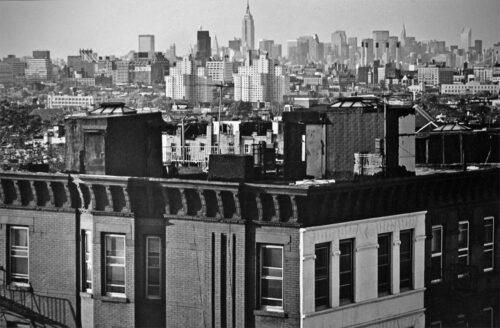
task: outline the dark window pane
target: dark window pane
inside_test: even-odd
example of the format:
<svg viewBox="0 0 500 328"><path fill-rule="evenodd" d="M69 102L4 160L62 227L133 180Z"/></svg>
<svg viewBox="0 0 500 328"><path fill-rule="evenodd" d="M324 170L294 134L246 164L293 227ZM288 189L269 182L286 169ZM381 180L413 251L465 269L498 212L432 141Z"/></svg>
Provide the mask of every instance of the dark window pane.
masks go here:
<svg viewBox="0 0 500 328"><path fill-rule="evenodd" d="M324 244L322 245L317 245L315 249L316 260L315 261L315 307L325 307L329 305L329 294L330 284L329 267L330 263L329 261L330 257L329 245Z"/></svg>
<svg viewBox="0 0 500 328"><path fill-rule="evenodd" d="M383 234L378 236L378 242L379 246L378 251L378 294L384 294L390 292L390 279L391 275L390 254L391 234Z"/></svg>
<svg viewBox="0 0 500 328"><path fill-rule="evenodd" d="M269 298L274 298L281 299L282 297L282 281L280 280L267 279L263 279L261 280L262 286L262 297Z"/></svg>
<svg viewBox="0 0 500 328"><path fill-rule="evenodd" d="M493 221L491 220L485 220L484 231L484 243L489 243L493 242Z"/></svg>
<svg viewBox="0 0 500 328"><path fill-rule="evenodd" d="M263 248L262 254L263 258L263 266L270 267L274 267L281 268L282 266L282 249L280 248L273 248L265 247L267 248Z"/></svg>
<svg viewBox="0 0 500 328"><path fill-rule="evenodd" d="M352 265L353 261L352 251L353 245L353 240L343 240L339 242L339 248L341 253L340 258L340 265L339 269L340 271L339 275L340 291L340 298L343 302L348 301L350 302L353 301L352 295L353 281L353 269Z"/></svg>
<svg viewBox="0 0 500 328"><path fill-rule="evenodd" d="M400 249L400 289L412 289L412 258L413 254L412 245L413 234L412 230L405 230L400 232L400 238L401 242Z"/></svg>
<svg viewBox="0 0 500 328"><path fill-rule="evenodd" d="M432 232L431 249L432 253L441 252L441 227L436 227L438 228L434 228L433 227Z"/></svg>

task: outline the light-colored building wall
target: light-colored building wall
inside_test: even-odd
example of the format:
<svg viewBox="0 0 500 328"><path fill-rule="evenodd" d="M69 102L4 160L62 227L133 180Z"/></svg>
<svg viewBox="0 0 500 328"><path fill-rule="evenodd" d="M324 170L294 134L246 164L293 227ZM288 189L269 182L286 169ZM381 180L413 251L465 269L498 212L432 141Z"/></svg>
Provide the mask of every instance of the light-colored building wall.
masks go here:
<svg viewBox="0 0 500 328"><path fill-rule="evenodd" d="M441 85L441 94L474 94L485 91L494 94L499 94L500 90L500 85L496 84L482 84L475 82L471 82L464 84L445 84Z"/></svg>
<svg viewBox="0 0 500 328"><path fill-rule="evenodd" d="M301 327L389 327L416 327L423 328L425 324L424 291L424 272L425 212L416 212L368 219L300 229L300 283ZM315 311L315 244L329 244L329 307ZM339 298L340 292L339 281L340 255L339 240L350 239L354 240L353 251L353 278L354 298L352 303L341 305ZM391 233L390 254L391 271L390 294L383 296L378 296L378 235ZM412 289L400 291L400 232L404 230L412 230Z"/></svg>
<svg viewBox="0 0 500 328"><path fill-rule="evenodd" d="M76 107L88 107L94 105L95 101L93 96L76 96L62 95L64 96L49 95L47 98L47 107L50 108Z"/></svg>

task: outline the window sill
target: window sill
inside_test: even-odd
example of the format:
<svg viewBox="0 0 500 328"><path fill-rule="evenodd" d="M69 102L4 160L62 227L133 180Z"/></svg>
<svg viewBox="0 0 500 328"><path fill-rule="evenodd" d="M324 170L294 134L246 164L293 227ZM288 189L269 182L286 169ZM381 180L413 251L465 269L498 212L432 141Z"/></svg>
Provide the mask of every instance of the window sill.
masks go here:
<svg viewBox="0 0 500 328"><path fill-rule="evenodd" d="M27 291L31 290L31 288L30 284L24 283L13 282L8 285L10 290L11 289L14 290Z"/></svg>
<svg viewBox="0 0 500 328"><path fill-rule="evenodd" d="M87 298L93 298L93 294L88 292L82 292L84 291L80 292L80 297Z"/></svg>
<svg viewBox="0 0 500 328"><path fill-rule="evenodd" d="M287 318L288 316L288 314L286 312L282 311L274 311L262 309L257 309L255 310L254 311L254 315L257 316L271 317L282 318Z"/></svg>
<svg viewBox="0 0 500 328"><path fill-rule="evenodd" d="M128 297L127 299L125 295L123 296L113 296L105 295L100 297L100 300L104 302L117 303L127 303L129 302Z"/></svg>

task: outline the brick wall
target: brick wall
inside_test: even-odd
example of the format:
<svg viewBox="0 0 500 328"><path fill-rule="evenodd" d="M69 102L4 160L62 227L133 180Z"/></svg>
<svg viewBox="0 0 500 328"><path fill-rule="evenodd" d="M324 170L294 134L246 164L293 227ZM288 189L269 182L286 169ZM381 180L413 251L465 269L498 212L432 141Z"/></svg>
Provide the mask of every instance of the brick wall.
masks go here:
<svg viewBox="0 0 500 328"><path fill-rule="evenodd" d="M0 207L0 265L8 271L9 269L8 256L9 250L8 241L9 227L14 226L24 226L29 227L29 281L33 287L33 291L37 294L66 299L71 302L74 309L78 308L77 303L76 258L77 250L75 241L76 237L74 213L7 209ZM69 306L66 313L69 319L72 315ZM74 326L74 321L69 325Z"/></svg>

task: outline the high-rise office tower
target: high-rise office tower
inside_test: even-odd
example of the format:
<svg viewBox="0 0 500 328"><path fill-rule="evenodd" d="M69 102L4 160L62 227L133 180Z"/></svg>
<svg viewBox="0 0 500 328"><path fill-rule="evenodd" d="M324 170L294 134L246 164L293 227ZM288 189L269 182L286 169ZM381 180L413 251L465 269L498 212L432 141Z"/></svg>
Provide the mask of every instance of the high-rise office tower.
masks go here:
<svg viewBox="0 0 500 328"><path fill-rule="evenodd" d="M264 51L268 54L271 55L272 51L272 47L274 43L274 41L272 40L261 39L260 41L259 39L259 49L261 52Z"/></svg>
<svg viewBox="0 0 500 328"><path fill-rule="evenodd" d="M471 28L467 26L466 26L461 30L460 37L460 48L467 52L468 51L472 44L472 35Z"/></svg>
<svg viewBox="0 0 500 328"><path fill-rule="evenodd" d="M138 57L141 58L145 58L152 59L154 58L155 46L155 42L154 35L139 35L138 39L139 41L139 50Z"/></svg>
<svg viewBox="0 0 500 328"><path fill-rule="evenodd" d="M32 52L33 54L33 59L49 59L50 61L50 51L46 50L36 50Z"/></svg>
<svg viewBox="0 0 500 328"><path fill-rule="evenodd" d="M229 49L231 49L235 51L240 51L241 47L241 39L235 38L233 39L235 40L230 40L228 41L228 45Z"/></svg>
<svg viewBox="0 0 500 328"><path fill-rule="evenodd" d="M481 54L482 52L482 40L475 40L474 42L474 46L476 53Z"/></svg>
<svg viewBox="0 0 500 328"><path fill-rule="evenodd" d="M333 53L336 57L345 58L346 53L342 53L346 47L347 42L346 33L345 31L335 31L331 36L331 40Z"/></svg>
<svg viewBox="0 0 500 328"><path fill-rule="evenodd" d="M385 52L386 43L388 42L389 38L389 31L385 30L381 30L377 31L373 31L374 53L375 59L379 59L382 60Z"/></svg>
<svg viewBox="0 0 500 328"><path fill-rule="evenodd" d="M211 57L211 38L209 32L210 31L205 31L200 29L197 33L197 51L196 58L197 60L201 60L203 65L205 64L207 60Z"/></svg>
<svg viewBox="0 0 500 328"><path fill-rule="evenodd" d="M361 65L365 67L369 65L373 62L374 58L374 40L372 39L363 39L361 44L362 48L362 56Z"/></svg>
<svg viewBox="0 0 500 328"><path fill-rule="evenodd" d="M252 16L250 12L248 0L247 1L247 5L246 12L243 19L242 26L242 46L245 51L248 50L254 50L254 38L255 34L254 25L254 21Z"/></svg>

